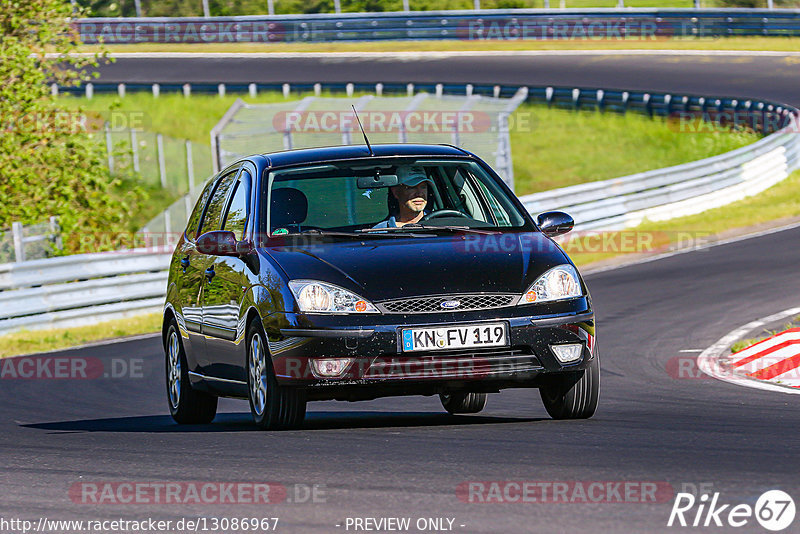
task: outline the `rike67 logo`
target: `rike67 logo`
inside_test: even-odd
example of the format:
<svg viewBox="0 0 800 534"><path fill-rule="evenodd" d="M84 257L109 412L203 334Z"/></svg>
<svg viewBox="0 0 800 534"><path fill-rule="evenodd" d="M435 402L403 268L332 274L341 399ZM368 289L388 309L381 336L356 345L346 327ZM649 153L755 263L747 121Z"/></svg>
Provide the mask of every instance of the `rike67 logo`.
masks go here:
<svg viewBox="0 0 800 534"><path fill-rule="evenodd" d="M784 530L790 526L794 520L796 511L795 504L791 496L780 490L768 490L759 497L754 506L745 503L733 504L721 502L719 491L710 496L706 492L697 498L691 493L678 493L672 507L667 526L696 527L730 527L737 528L753 525L753 520L765 529L776 532Z"/></svg>

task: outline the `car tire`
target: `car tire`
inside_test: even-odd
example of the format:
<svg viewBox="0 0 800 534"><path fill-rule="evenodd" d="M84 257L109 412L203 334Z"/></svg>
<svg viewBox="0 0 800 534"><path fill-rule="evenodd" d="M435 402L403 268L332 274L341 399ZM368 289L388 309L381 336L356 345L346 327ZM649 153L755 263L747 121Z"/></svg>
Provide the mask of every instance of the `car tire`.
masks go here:
<svg viewBox="0 0 800 534"><path fill-rule="evenodd" d="M211 394L193 389L189 381L188 366L177 323L174 318L170 322L164 342L167 397L171 417L179 424L204 424L209 423L216 417L218 398Z"/></svg>
<svg viewBox="0 0 800 534"><path fill-rule="evenodd" d="M598 405L600 381L599 375L600 367L599 356L596 352L587 369L578 371L562 373L550 377L546 384L540 386L540 394L544 405L549 415L554 419L587 419L593 416Z"/></svg>
<svg viewBox="0 0 800 534"><path fill-rule="evenodd" d="M487 402L487 393L451 393L449 394L440 394L440 398L442 405L449 414L468 414L477 413L483 410Z"/></svg>
<svg viewBox="0 0 800 534"><path fill-rule="evenodd" d="M257 321L253 321L248 329L247 344L247 367L249 400L252 415L257 426L264 430L271 430L288 429L297 427L304 421L307 405L305 392L300 389L281 386L277 383L271 359L266 348L266 336Z"/></svg>

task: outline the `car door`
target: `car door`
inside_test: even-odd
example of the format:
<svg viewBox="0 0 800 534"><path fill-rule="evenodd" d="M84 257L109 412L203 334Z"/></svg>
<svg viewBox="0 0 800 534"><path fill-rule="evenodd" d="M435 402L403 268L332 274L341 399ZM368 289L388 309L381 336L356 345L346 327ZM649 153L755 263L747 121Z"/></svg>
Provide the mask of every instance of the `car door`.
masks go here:
<svg viewBox="0 0 800 534"><path fill-rule="evenodd" d="M240 316L240 310L244 293L250 284L247 272L248 268L243 259L237 256L212 256L208 268L210 273L203 297L203 328L208 352L213 355L214 364L208 369L209 375L230 380L244 380L245 345L245 327ZM238 242L244 239L249 229L252 182L252 172L243 169L234 183L224 208L219 229L233 231Z"/></svg>
<svg viewBox="0 0 800 534"><path fill-rule="evenodd" d="M195 356L195 361L200 368L201 373L206 374L208 368L214 364L213 354L209 351L204 328L204 300L210 274L210 268L215 257L195 251L195 254L189 254L189 271L199 280L200 286L195 294L197 299L192 301L192 317L199 321L190 337ZM219 229L224 208L230 192L238 173L238 167L226 173L215 183L198 225L197 236L207 232Z"/></svg>
<svg viewBox="0 0 800 534"><path fill-rule="evenodd" d="M174 272L177 293L176 310L183 319L188 337L185 341L184 346L191 371L195 369L198 357L202 358L205 343L202 337L202 292L204 284L204 271L207 257L196 250L196 241L202 217L212 193L217 184L217 180L212 178L202 191L193 211L190 215L184 235L179 244L179 250L176 255L177 263L174 267Z"/></svg>

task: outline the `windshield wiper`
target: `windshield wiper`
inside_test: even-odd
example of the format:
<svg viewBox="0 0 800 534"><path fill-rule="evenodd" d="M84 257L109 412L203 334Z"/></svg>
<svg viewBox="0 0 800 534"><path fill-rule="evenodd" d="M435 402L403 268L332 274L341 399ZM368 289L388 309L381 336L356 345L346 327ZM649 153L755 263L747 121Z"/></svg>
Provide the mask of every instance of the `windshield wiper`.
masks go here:
<svg viewBox="0 0 800 534"><path fill-rule="evenodd" d="M334 231L318 229L308 229L298 233L296 232L282 235L285 236L300 236L305 235L325 237L337 237L360 238L366 237L360 230L354 232L338 231ZM392 232L391 236L412 237L421 237L420 233L402 232ZM381 233L366 234L372 237L380 237Z"/></svg>
<svg viewBox="0 0 800 534"><path fill-rule="evenodd" d="M424 225L413 223L400 227L378 228L372 228L357 230L358 233L378 233L385 232L389 233L398 232L412 232L417 233L421 231L425 232L430 231L440 231L461 232L487 235L497 233L497 230L489 230L477 229L466 226L444 226Z"/></svg>

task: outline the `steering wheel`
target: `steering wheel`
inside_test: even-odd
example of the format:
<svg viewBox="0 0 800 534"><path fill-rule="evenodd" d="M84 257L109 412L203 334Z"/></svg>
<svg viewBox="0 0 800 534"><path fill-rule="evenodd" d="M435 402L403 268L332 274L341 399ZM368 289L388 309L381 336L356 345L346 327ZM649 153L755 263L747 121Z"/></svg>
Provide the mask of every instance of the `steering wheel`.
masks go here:
<svg viewBox="0 0 800 534"><path fill-rule="evenodd" d="M439 209L441 210L436 210L424 216L419 222L423 222L434 219L448 217L454 217L469 218L469 216L457 210L449 209Z"/></svg>

